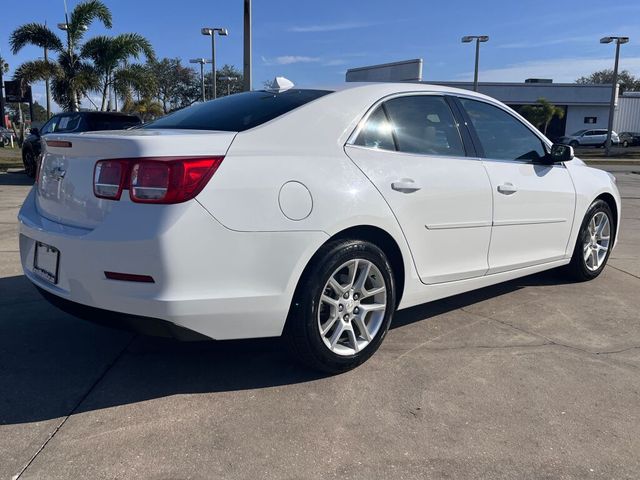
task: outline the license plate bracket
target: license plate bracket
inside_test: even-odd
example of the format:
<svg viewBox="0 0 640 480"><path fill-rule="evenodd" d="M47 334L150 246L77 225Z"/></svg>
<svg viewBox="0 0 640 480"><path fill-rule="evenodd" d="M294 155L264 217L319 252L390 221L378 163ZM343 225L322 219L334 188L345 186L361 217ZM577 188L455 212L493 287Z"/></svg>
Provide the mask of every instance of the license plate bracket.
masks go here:
<svg viewBox="0 0 640 480"><path fill-rule="evenodd" d="M58 284L58 276L60 252L57 248L38 241L36 241L34 254L33 271L42 278L53 284Z"/></svg>

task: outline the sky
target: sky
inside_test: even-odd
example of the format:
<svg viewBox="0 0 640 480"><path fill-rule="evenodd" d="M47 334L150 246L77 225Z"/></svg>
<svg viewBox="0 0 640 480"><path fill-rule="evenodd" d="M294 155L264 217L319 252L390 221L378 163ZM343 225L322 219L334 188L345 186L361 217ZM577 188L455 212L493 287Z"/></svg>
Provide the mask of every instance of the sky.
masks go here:
<svg viewBox="0 0 640 480"><path fill-rule="evenodd" d="M627 35L632 41L622 47L621 68L640 76L640 0L619 0L614 3L590 0L510 0L459 0L446 2L427 0L327 0L320 1L285 0L253 0L253 47L254 89L276 76L285 76L300 86L341 84L348 68L415 58L424 59L424 80L473 80L474 46L459 42L462 35L490 35L490 41L481 47L480 81L521 81L531 77L551 78L556 82L573 82L576 78L604 68L612 68L615 45L600 45L598 39L607 35ZM242 67L243 0L104 0L113 13L113 29L107 30L99 24L93 24L85 36L137 32L147 37L153 45L158 57L180 57L186 64L190 58L210 57L210 39L200 34L200 27L228 27L230 36L217 39L217 61L219 66L226 63ZM47 22L50 26L64 21L64 0L30 0L28 8L4 9L0 19L0 52L10 65L10 78L14 68L23 62L41 56L41 49L28 46L15 56L9 50L9 36L17 26L30 22ZM34 97L43 104L44 86L38 84L34 86ZM79 0L68 0L70 10Z"/></svg>

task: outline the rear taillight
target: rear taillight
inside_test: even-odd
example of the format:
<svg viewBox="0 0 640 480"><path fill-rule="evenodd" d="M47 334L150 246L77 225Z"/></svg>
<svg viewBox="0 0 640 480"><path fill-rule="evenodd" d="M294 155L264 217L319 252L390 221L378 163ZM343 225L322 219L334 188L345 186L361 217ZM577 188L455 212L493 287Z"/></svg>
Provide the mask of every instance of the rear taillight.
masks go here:
<svg viewBox="0 0 640 480"><path fill-rule="evenodd" d="M126 160L104 160L97 162L94 171L94 193L96 197L108 199L119 200L125 184L125 179L129 164Z"/></svg>
<svg viewBox="0 0 640 480"><path fill-rule="evenodd" d="M159 203L166 204L183 202L195 197L204 187L220 165L224 157L188 157L184 158L168 157L129 159L105 160L99 161L96 165L94 177L94 192L97 197L118 200L123 189L128 189L131 200L138 203Z"/></svg>

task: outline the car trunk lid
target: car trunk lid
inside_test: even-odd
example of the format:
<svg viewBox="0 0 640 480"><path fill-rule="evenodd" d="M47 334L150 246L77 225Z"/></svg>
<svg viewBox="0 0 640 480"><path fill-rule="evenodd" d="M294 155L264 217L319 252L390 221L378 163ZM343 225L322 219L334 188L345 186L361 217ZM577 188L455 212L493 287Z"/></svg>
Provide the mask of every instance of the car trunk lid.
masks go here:
<svg viewBox="0 0 640 480"><path fill-rule="evenodd" d="M93 178L96 162L104 159L153 157L224 156L235 137L236 132L180 130L140 130L109 132L97 132L75 135L52 134L45 137L45 147L36 186L37 190L36 203L39 213L52 221L80 228L92 229L102 223L111 210L130 202L127 195L123 195L120 201L96 198L93 189Z"/></svg>

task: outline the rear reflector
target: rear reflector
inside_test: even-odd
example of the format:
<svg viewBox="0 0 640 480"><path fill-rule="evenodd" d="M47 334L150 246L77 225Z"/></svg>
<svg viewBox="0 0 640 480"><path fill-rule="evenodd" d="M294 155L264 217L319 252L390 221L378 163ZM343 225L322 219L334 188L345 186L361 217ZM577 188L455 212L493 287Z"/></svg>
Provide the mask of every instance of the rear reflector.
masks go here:
<svg viewBox="0 0 640 480"><path fill-rule="evenodd" d="M128 274L127 273L111 272L105 271L104 273L107 279L114 280L134 282L145 283L155 283L154 279L150 276L146 275Z"/></svg>
<svg viewBox="0 0 640 480"><path fill-rule="evenodd" d="M45 141L47 146L61 148L70 148L72 147L72 143L68 141L50 140L46 139Z"/></svg>
<svg viewBox="0 0 640 480"><path fill-rule="evenodd" d="M97 162L94 172L94 193L97 197L115 200L119 200L123 189L129 189L129 194L132 201L138 203L151 203L170 204L183 202L194 198L204 187L220 165L224 157L163 157L103 160Z"/></svg>

